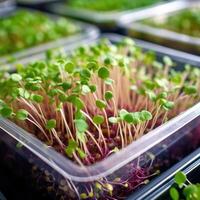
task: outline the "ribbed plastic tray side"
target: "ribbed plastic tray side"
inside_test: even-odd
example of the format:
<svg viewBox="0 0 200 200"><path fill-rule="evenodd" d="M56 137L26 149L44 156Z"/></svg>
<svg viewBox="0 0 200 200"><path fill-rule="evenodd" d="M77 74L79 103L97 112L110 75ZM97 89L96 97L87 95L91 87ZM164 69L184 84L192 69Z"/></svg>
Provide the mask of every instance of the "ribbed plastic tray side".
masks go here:
<svg viewBox="0 0 200 200"><path fill-rule="evenodd" d="M152 175L159 171L164 171L176 163L195 149L200 146L200 104L198 104L161 126L150 132L119 152L94 165L86 167L82 167L75 164L45 145L25 131L15 125L7 120L0 119L0 125L1 133L0 158L5 162L2 162L7 168L21 177L27 179L23 182L33 183L32 187L43 193L48 199L55 198L74 199L78 199L80 193L84 193L91 190L96 191L96 183L99 182L103 185L109 183L113 183L113 195L121 197L121 195L126 196L140 185L147 183L147 179L151 179ZM194 65L200 66L200 62L198 57L154 45L144 42L137 41L139 45L145 49L151 49L156 51L158 55L169 54L178 64L188 63ZM106 35L113 42L120 41L123 37L115 35ZM126 185L120 184L116 181L123 181L129 179L129 190ZM100 197L106 199L106 191L100 191ZM136 178L140 177L135 183Z"/></svg>
<svg viewBox="0 0 200 200"><path fill-rule="evenodd" d="M7 63L13 62L16 60L31 56L32 55L47 51L49 49L57 48L58 47L72 44L76 42L80 42L85 39L92 39L90 40L96 39L99 35L99 31L95 26L85 23L75 20L71 19L70 20L80 28L80 31L72 35L66 36L68 37L63 37L59 39L54 41L50 41L44 44L40 44L33 47L27 48L18 52L10 54L6 56L0 57L0 65L3 65ZM49 16L52 20L56 20L60 18L60 17L55 15L46 13L44 12L45 15ZM27 10L33 12L40 12L42 11L38 11L29 9L21 8L17 8L17 10ZM10 15L12 12L14 10L11 10Z"/></svg>
<svg viewBox="0 0 200 200"><path fill-rule="evenodd" d="M164 45L173 48L185 51L192 53L199 54L200 52L200 38L194 37L184 34L176 32L162 28L155 27L151 25L145 24L144 25L143 20L150 19L159 19L160 17L165 18L187 8L200 7L200 3L197 1L182 1L178 0L169 5L163 5L159 7L159 6L150 12L147 12L135 17L133 21L129 16L125 16L119 20L118 26L122 28L124 32L130 36L137 38Z"/></svg>

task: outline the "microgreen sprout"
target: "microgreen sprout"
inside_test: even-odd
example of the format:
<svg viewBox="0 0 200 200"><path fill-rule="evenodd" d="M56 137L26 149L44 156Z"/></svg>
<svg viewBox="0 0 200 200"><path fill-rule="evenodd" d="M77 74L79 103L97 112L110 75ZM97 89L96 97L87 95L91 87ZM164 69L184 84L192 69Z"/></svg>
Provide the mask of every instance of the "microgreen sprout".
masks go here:
<svg viewBox="0 0 200 200"><path fill-rule="evenodd" d="M16 116L16 117L18 120L22 120L22 121L26 120L28 116L28 112L26 111L27 110L21 109L17 111Z"/></svg>
<svg viewBox="0 0 200 200"><path fill-rule="evenodd" d="M56 120L55 119L51 119L47 121L46 125L46 129L50 130L56 127Z"/></svg>

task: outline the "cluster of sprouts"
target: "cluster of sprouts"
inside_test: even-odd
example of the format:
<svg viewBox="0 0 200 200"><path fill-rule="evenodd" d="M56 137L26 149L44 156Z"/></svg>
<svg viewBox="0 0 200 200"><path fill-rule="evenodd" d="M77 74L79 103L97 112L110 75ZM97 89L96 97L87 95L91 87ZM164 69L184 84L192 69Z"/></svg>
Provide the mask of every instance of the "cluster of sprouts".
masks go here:
<svg viewBox="0 0 200 200"><path fill-rule="evenodd" d="M109 0L105 1L99 0L94 1L92 0L86 0L88 1L82 0L69 0L65 3L70 6L76 8L86 9L90 10L99 11L117 11L133 9L140 8L154 4L160 2L160 0L142 0L138 1L122 0L114 0L116 1Z"/></svg>
<svg viewBox="0 0 200 200"><path fill-rule="evenodd" d="M105 39L95 44L88 46L82 46L76 49L71 54L61 53L55 56L48 54L46 60L31 63L26 66L18 65L16 73L10 73L2 72L0 75L0 115L15 121L20 126L37 137L48 145L53 147L59 152L80 165L90 165L99 161L118 151L149 132L156 127L164 123L190 107L199 101L200 79L200 69L189 66L190 65L182 66L183 71L176 71L176 65L169 57L165 56L159 61L155 54L150 51L145 52L139 47L129 38L127 38L116 44L112 44ZM115 181L98 185L108 191L107 195L112 199L114 182L115 182L118 188L121 185L127 189L134 188L135 180L132 175L137 173L130 172L131 176L121 183ZM144 177L140 179L142 183L148 175L140 169L138 173ZM83 199L88 197L90 192L81 194ZM133 183L131 187L131 180Z"/></svg>
<svg viewBox="0 0 200 200"><path fill-rule="evenodd" d="M0 56L5 55L30 47L40 44L58 39L62 37L68 36L78 32L80 28L75 25L69 20L61 17L57 19L53 19L46 15L40 12L32 12L24 10L18 10L20 11L15 11L8 16L4 17L0 19L0 44L1 42L0 49Z"/></svg>
<svg viewBox="0 0 200 200"><path fill-rule="evenodd" d="M189 9L185 9L175 13L165 18L167 19L163 20L145 20L145 23L152 25L156 27L162 28L174 31L180 33L186 34L195 37L200 37L200 32L199 28L200 24L200 9L198 8L191 8Z"/></svg>

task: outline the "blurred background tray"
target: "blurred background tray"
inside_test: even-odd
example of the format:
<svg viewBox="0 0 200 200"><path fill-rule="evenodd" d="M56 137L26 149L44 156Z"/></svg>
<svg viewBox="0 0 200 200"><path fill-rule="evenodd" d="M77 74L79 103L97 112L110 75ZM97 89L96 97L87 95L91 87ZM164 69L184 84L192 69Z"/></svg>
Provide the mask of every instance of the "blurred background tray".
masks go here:
<svg viewBox="0 0 200 200"><path fill-rule="evenodd" d="M165 19L169 16L173 15L188 8L200 8L200 2L193 0L189 1L185 0L179 0L167 5L163 5L156 7L154 7L151 11L147 11L142 14L135 16L134 20L129 16L125 16L120 19L119 26L123 29L123 33L127 34L130 36L141 39L156 43L173 48L192 53L200 55L200 38L190 36L185 34L172 31L164 28L160 28L144 23L144 20L161 20Z"/></svg>
<svg viewBox="0 0 200 200"><path fill-rule="evenodd" d="M123 16L125 16L131 14L132 17L139 15L144 12L149 11L150 13L152 9L157 6L163 4L168 4L166 0L162 0L158 2L151 5L141 7L143 8L138 8L121 11L108 11L102 12L80 8L74 8L70 6L67 5L67 0L64 0L66 1L49 4L48 4L45 9L53 13L71 17L85 21L92 23L99 26L104 32L115 31L117 30L117 21Z"/></svg>
<svg viewBox="0 0 200 200"><path fill-rule="evenodd" d="M32 55L40 53L45 52L50 49L54 49L59 47L62 46L69 45L75 43L79 43L84 40L97 38L99 35L99 30L95 26L82 22L73 19L69 19L72 23L76 25L80 30L76 33L71 35L61 37L61 38L44 43L36 45L31 47L25 48L16 52L8 54L4 56L0 56L0 65L2 66L15 61L21 58L29 57ZM20 10L28 11L37 13L41 13L47 16L51 19L53 20L57 20L61 18L60 16L55 15L31 9L16 7L18 8L13 8L2 15L1 18L5 18Z"/></svg>

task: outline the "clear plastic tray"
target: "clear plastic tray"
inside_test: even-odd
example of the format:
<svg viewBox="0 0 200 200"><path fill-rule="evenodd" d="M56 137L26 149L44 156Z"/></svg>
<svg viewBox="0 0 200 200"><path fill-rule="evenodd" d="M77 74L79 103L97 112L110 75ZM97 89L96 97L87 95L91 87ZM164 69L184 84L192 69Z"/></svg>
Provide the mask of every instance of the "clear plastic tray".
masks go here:
<svg viewBox="0 0 200 200"><path fill-rule="evenodd" d="M139 15L140 15L145 12L151 12L151 10L159 5L166 4L171 4L169 3L165 3L168 2L164 0L160 2L162 3L157 3L153 5L141 8L133 9L125 11L114 11L100 12L83 9L73 8L67 5L67 3L63 2L53 3L46 6L47 10L52 12L58 14L75 18L90 22L95 24L101 27L103 30L114 29L116 28L117 21L123 16L129 16L133 19Z"/></svg>
<svg viewBox="0 0 200 200"><path fill-rule="evenodd" d="M130 36L137 38L164 45L173 48L188 52L198 54L199 56L200 52L200 38L196 37L194 37L184 34L172 31L165 29L154 27L153 26L142 23L143 20L148 19L152 19L157 20L164 19L167 17L187 8L193 8L200 7L200 2L197 0L193 0L189 1L185 0L179 0L167 5L162 5L152 9L151 11L148 11L138 16L132 20L132 18L128 16L125 16L120 19L119 24L120 27L125 30L126 33Z"/></svg>
<svg viewBox="0 0 200 200"><path fill-rule="evenodd" d="M148 168L152 173L157 172L157 169L164 171L179 161L184 157L200 146L200 102L191 108L171 120L163 125L155 129L123 149L102 161L90 166L79 166L47 146L31 135L8 120L0 119L0 153L1 165L4 165L6 169L11 171L27 186L32 187L34 191L37 190L48 199L74 199L76 200L80 198L79 193L88 192L91 188L95 188L97 181L107 183L112 182L118 178L124 179L129 178L134 178L138 173L137 169ZM200 58L196 56L144 42L140 41L136 41L138 45L145 49L150 49L156 52L158 57L165 55L169 55L179 64L189 63L190 65L200 66ZM126 191L125 186L115 185L112 192L116 194L121 188L126 196L133 191ZM113 42L119 41L124 37L116 35L103 35ZM146 182L141 182L139 188ZM104 197L98 199L109 199Z"/></svg>
<svg viewBox="0 0 200 200"><path fill-rule="evenodd" d="M0 57L0 65L11 62L11 61L15 62L13 61L36 54L47 51L49 49L56 48L60 46L68 45L72 44L76 42L79 42L85 39L91 39L91 40L98 37L99 35L99 30L95 26L85 23L81 22L76 20L70 19L71 21L79 27L80 27L80 32L77 33L73 35L65 37L63 37L57 40L48 42L43 44L36 45L36 46L24 49L15 53L10 54L2 57ZM55 15L49 14L44 12L44 14L48 15L52 20L56 20L60 17ZM7 14L2 17L4 17L11 15L14 12L13 9L11 11L6 13ZM32 10L28 9L30 12L42 12L40 11ZM27 10L27 9L23 8L18 8L15 10Z"/></svg>

